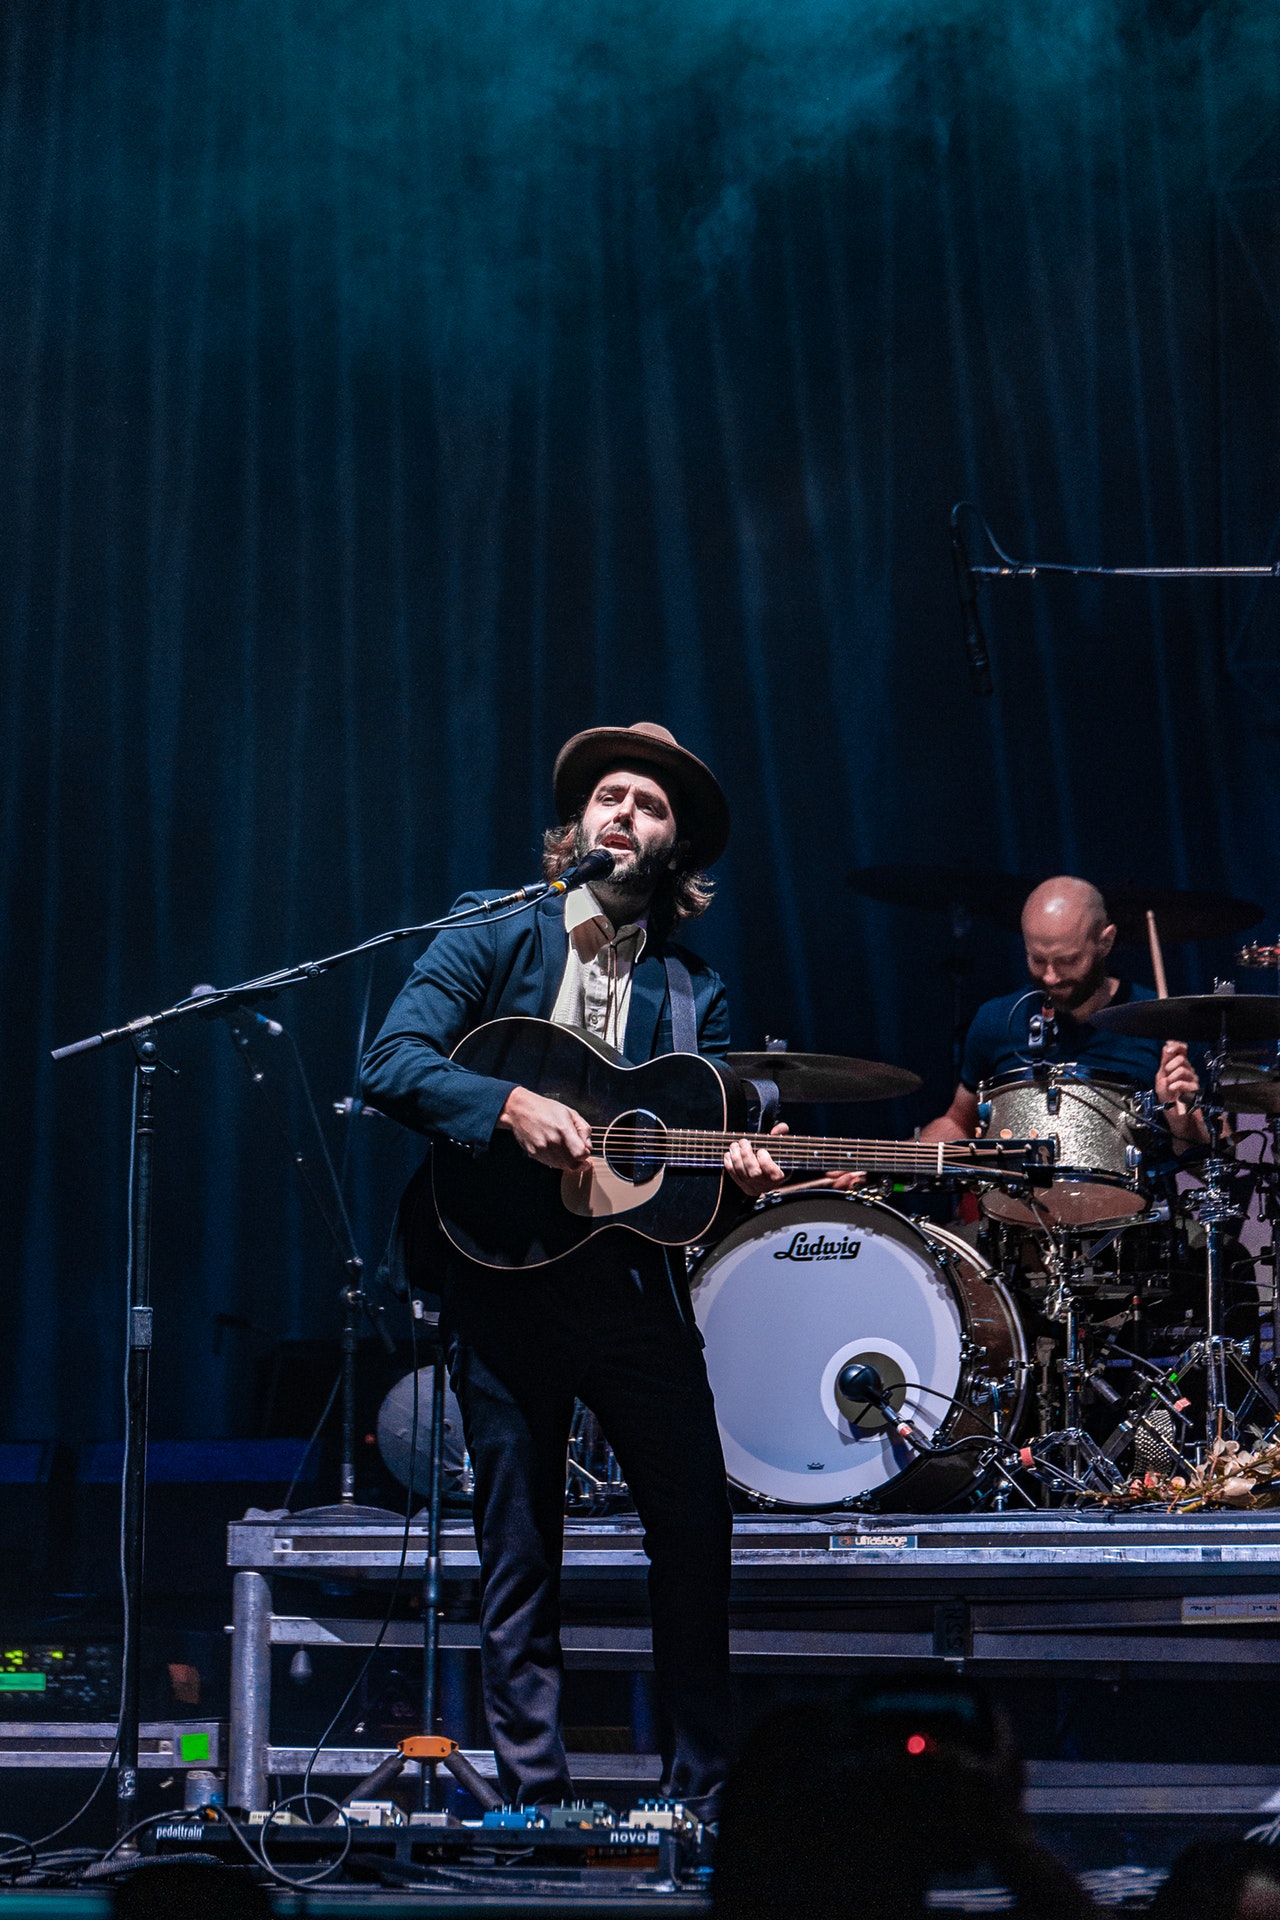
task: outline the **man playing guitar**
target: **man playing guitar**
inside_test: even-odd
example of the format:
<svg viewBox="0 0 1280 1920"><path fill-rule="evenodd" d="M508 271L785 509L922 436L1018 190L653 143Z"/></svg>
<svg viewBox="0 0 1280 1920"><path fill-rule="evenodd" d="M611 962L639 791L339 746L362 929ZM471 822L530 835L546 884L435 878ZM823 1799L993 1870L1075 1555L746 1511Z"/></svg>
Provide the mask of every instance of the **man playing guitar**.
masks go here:
<svg viewBox="0 0 1280 1920"><path fill-rule="evenodd" d="M681 1260L612 1225L551 1265L514 1274L475 1263L441 1238L428 1286L442 1294L442 1328L475 1476L475 1529L481 1565L481 1655L485 1703L503 1793L514 1804L554 1803L573 1796L561 1729L560 1576L566 1446L576 1396L594 1412L617 1457L645 1528L656 1686L665 1729L661 1793L711 1814L726 1770L732 1726L727 1643L731 1524L718 1428ZM560 825L545 836L544 873L552 881L595 848L609 849L616 863L608 879L542 900L528 914L446 930L421 957L364 1060L364 1098L402 1124L482 1153L505 1130L535 1162L570 1173L588 1166L590 1125L573 1107L530 1088L469 1071L448 1056L479 1025L510 1015L529 1015L585 1030L636 1064L676 1049L679 1035L695 1035L697 1052L722 1058L730 1044L724 984L704 962L669 938L680 921L704 912L712 893L704 872L722 853L730 831L727 801L709 769L660 726L643 723L576 734L557 757L553 784ZM754 1197L785 1177L765 1148L742 1138L724 1156L725 1169L745 1194Z"/></svg>

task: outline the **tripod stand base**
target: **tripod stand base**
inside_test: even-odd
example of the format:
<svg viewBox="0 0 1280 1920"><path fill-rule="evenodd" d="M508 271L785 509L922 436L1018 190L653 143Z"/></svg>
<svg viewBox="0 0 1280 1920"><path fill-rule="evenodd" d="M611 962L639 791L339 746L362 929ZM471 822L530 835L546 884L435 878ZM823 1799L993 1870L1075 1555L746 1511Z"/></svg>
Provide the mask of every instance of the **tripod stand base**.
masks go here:
<svg viewBox="0 0 1280 1920"><path fill-rule="evenodd" d="M289 1515L290 1522L326 1525L352 1524L371 1525L389 1525L402 1529L404 1525L405 1513L350 1503L336 1503L298 1511Z"/></svg>

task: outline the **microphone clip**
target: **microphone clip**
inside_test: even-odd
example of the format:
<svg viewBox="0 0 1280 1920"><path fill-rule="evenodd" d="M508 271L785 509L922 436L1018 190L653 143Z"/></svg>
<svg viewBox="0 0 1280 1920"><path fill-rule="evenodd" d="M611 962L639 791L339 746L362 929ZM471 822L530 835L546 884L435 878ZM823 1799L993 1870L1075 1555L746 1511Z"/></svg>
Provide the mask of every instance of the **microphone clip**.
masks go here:
<svg viewBox="0 0 1280 1920"><path fill-rule="evenodd" d="M1048 1049L1056 1043L1058 1037L1057 1022L1052 1006L1046 1003L1040 1010L1029 1017L1028 1024L1027 1053L1035 1067L1039 1069L1047 1065L1046 1057Z"/></svg>

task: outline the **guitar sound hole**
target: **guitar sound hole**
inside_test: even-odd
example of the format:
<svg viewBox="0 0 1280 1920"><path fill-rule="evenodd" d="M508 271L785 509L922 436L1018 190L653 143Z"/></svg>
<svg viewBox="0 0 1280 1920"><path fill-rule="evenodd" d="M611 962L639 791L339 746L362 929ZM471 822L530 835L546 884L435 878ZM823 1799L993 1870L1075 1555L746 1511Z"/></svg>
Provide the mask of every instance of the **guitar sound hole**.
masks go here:
<svg viewBox="0 0 1280 1920"><path fill-rule="evenodd" d="M604 1158L611 1171L619 1178L635 1185L641 1185L657 1176L664 1163L662 1143L666 1130L657 1116L647 1110L635 1110L617 1117L609 1126L604 1143Z"/></svg>

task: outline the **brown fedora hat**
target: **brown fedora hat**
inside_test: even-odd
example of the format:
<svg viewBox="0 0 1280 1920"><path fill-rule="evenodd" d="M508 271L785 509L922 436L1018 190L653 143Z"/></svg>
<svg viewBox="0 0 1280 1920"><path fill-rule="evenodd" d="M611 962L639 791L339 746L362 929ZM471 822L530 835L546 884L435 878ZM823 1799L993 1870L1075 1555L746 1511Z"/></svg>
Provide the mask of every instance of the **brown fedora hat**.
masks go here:
<svg viewBox="0 0 1280 1920"><path fill-rule="evenodd" d="M565 743L557 756L553 774L554 800L562 823L579 811L603 774L624 764L654 767L675 790L673 794L681 835L689 841L691 857L696 867L707 868L723 853L729 837L730 817L727 800L717 780L704 763L680 745L666 728L652 722L639 722L627 727L598 727L578 733Z"/></svg>

